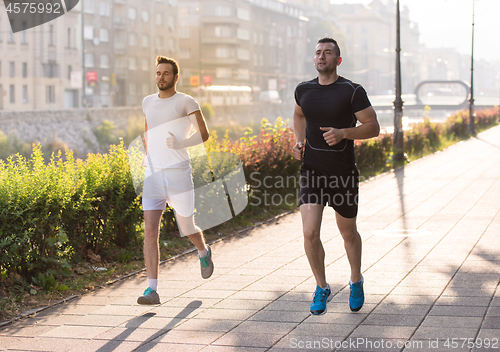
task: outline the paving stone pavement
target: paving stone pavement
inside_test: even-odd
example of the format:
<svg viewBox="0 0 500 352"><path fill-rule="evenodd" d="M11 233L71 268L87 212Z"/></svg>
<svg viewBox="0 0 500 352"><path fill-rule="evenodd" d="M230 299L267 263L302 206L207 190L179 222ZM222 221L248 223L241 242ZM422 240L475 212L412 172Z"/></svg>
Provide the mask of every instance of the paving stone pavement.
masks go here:
<svg viewBox="0 0 500 352"><path fill-rule="evenodd" d="M0 351L194 351L215 352L228 351L249 352L272 351L500 351L500 126L435 154L363 183L360 188L359 230L363 239L363 272L365 279L366 304L359 313L351 313L347 305L349 268L332 209L325 210L322 233L326 254L327 278L335 295L324 316L311 316L308 310L315 284L303 248L300 213L296 212L212 245L216 270L209 280L201 280L197 255L189 254L161 265L160 290L161 306L138 306L136 300L148 284L144 272L0 328Z"/></svg>

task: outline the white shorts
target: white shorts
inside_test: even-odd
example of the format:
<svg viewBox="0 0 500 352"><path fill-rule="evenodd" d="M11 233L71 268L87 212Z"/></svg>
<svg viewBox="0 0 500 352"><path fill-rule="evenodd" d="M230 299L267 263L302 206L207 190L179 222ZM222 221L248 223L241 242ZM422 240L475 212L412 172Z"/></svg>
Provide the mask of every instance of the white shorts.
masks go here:
<svg viewBox="0 0 500 352"><path fill-rule="evenodd" d="M191 217L194 213L194 187L192 177L192 172L191 168L161 169L151 171L149 167L145 170L145 176L142 201L142 207L144 211L149 210L160 210L164 211L167 203L174 209L177 214L183 217Z"/></svg>

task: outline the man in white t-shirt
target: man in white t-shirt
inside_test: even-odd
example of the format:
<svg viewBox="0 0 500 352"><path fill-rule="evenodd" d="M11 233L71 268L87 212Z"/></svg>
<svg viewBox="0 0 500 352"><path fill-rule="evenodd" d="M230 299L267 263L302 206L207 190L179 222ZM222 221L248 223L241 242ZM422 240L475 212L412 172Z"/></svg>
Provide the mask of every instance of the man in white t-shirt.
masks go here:
<svg viewBox="0 0 500 352"><path fill-rule="evenodd" d="M197 102L190 96L176 91L179 68L177 62L170 58L159 56L156 59L157 66L156 79L159 92L145 97L142 104L145 117L145 155L143 164L146 168L142 200L145 223L144 253L149 285L142 296L136 301L140 304L159 304L158 285L159 259L159 232L162 215L167 203L173 208L181 232L189 238L198 250L201 267L201 275L205 280L213 274L212 253L210 247L206 245L202 231L194 222L194 190L189 156L187 148L205 142L209 137L207 125Z"/></svg>

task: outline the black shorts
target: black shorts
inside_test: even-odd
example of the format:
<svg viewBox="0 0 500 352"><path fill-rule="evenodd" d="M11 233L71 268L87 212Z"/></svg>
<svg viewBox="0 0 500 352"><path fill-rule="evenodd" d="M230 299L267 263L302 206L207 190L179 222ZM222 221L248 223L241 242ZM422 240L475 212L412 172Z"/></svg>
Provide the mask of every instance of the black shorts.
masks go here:
<svg viewBox="0 0 500 352"><path fill-rule="evenodd" d="M300 193L299 206L303 204L318 204L327 205L331 207L342 216L346 218L352 218L356 217L358 212L359 174L356 169L349 171L327 171L316 169L302 164L300 172Z"/></svg>

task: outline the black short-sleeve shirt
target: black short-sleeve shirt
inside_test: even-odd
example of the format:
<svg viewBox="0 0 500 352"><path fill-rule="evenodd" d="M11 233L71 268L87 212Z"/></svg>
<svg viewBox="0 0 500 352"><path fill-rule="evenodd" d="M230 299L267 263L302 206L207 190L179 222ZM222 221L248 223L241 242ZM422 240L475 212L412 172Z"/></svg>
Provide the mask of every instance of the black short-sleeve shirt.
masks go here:
<svg viewBox="0 0 500 352"><path fill-rule="evenodd" d="M306 121L306 145L303 163L308 166L328 171L345 170L351 170L356 168L353 140L345 139L333 146L329 146L324 139L321 127L333 127L338 129L355 127L357 123L355 113L371 106L371 104L363 87L340 76L334 83L327 85L320 85L317 78L301 83L296 87L295 94L296 103L302 108Z"/></svg>

